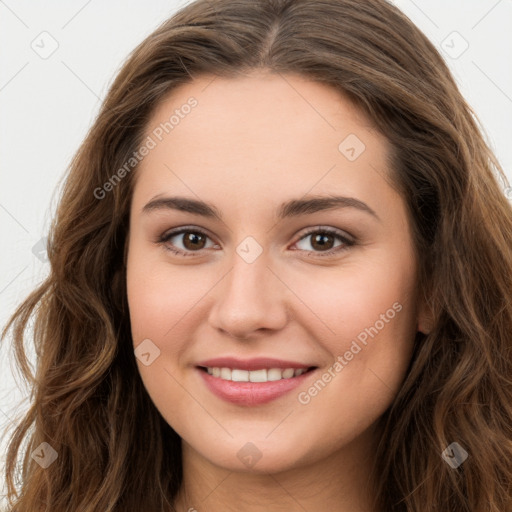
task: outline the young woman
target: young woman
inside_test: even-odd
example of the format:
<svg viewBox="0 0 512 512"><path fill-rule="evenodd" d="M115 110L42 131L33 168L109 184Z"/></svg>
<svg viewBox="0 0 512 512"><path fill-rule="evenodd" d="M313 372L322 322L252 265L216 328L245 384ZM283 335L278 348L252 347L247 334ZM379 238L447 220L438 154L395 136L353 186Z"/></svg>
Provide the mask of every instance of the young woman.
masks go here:
<svg viewBox="0 0 512 512"><path fill-rule="evenodd" d="M97 119L73 162L49 238L50 276L16 311L3 333L11 329L18 363L34 390L32 406L12 436L7 457L7 485L12 511L243 511L420 512L512 512L512 209L497 181L507 179L479 131L472 112L432 43L396 8L383 0L199 0L183 8L136 48L114 82ZM32 316L38 361L35 376L30 373L22 342Z"/></svg>

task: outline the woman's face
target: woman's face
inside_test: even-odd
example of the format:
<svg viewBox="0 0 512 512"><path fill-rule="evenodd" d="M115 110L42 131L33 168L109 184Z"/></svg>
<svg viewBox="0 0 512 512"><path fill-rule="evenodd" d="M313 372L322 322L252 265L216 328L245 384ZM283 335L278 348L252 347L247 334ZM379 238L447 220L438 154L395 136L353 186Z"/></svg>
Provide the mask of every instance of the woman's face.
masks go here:
<svg viewBox="0 0 512 512"><path fill-rule="evenodd" d="M243 78L229 79L204 77L177 89L157 108L147 126L144 156L138 167L131 210L127 268L127 288L134 347L140 374L153 403L191 452L205 462L231 470L275 472L311 463L347 450L361 439L370 439L373 425L391 403L399 389L409 363L416 331L422 329L424 318L416 284L417 267L404 200L387 181L387 142L355 107L334 90L294 75L255 74ZM315 367L302 375L282 370ZM218 358L233 358L238 361L207 361Z"/></svg>

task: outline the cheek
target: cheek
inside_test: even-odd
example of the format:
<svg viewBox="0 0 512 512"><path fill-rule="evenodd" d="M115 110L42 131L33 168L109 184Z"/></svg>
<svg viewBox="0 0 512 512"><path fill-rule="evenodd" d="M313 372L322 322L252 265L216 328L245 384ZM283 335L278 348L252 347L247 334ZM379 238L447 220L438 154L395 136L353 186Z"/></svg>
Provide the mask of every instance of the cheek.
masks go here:
<svg viewBox="0 0 512 512"><path fill-rule="evenodd" d="M144 350L150 352L150 361L148 365L144 364L142 358L135 357L141 379L155 406L171 426L175 424L174 410L184 410L190 406L190 397L179 384L182 380L179 364L181 355L187 347L187 338L185 333L191 330L186 326L189 319L188 312L201 294L190 286L182 272L172 272L169 266L150 260L135 248L129 255L127 262L127 292L133 344L135 349L145 343L149 348ZM152 341L148 346L146 340Z"/></svg>
<svg viewBox="0 0 512 512"><path fill-rule="evenodd" d="M294 270L294 274L286 275L284 281L293 283L293 290L296 295L308 309L312 320L308 323L312 325L314 316L319 327L315 334L320 335L320 327L324 335L320 339L338 340L343 349L342 340L355 338L361 333L363 340L365 330L378 322L378 330L398 328L409 328L415 313L415 269L408 258L393 251L388 251L393 257L380 250L379 254L369 255L363 260L340 265L338 269L331 267L301 272ZM306 319L305 312L301 318ZM306 310L302 305L301 310Z"/></svg>
<svg viewBox="0 0 512 512"><path fill-rule="evenodd" d="M307 305L322 322L317 321L314 336L332 357L333 367L321 373L314 389L303 389L303 403L316 401L319 407L325 407L329 404L337 404L359 413L361 419L382 413L398 391L408 366L412 352L416 326L415 280L414 267L406 257L401 261L394 252L395 260L386 262L381 259L372 266L370 258L364 266L353 265L343 268L333 277L333 268L324 278L317 272L314 278L297 280L295 290L299 296L308 298Z"/></svg>
<svg viewBox="0 0 512 512"><path fill-rule="evenodd" d="M129 253L127 265L127 291L133 337L135 344L144 338L151 337L163 341L164 337L180 319L184 318L187 313L206 291L204 282L198 281L194 275L192 266L175 269L170 265L156 261L150 261L142 255L138 256L136 249L133 253Z"/></svg>
<svg viewBox="0 0 512 512"><path fill-rule="evenodd" d="M197 325L204 321L203 300L218 278L210 273L204 273L199 279L197 269L193 265L176 268L156 258L151 259L135 246L133 251L129 252L127 263L127 292L133 345L135 349L148 339L158 347L153 349L158 356L150 365L146 366L137 360L138 369L145 386L155 404L163 415L170 402L173 406L186 405L188 398L182 387L178 384L187 373L185 365L189 362L187 358L191 338Z"/></svg>
<svg viewBox="0 0 512 512"><path fill-rule="evenodd" d="M316 380L310 382L308 386L297 390L297 399L300 409L294 418L301 418L301 424L308 426L321 425L319 437L332 440L326 445L321 444L327 452L333 445L340 446L349 442L359 433L363 432L383 415L393 402L402 384L412 355L414 336L414 308L399 301L390 303L376 300L363 314L354 304L350 310L347 305L346 315L340 314L341 319L335 327L336 335L323 341L324 348L332 354L332 363L318 373ZM306 428L305 436L311 436L311 428Z"/></svg>

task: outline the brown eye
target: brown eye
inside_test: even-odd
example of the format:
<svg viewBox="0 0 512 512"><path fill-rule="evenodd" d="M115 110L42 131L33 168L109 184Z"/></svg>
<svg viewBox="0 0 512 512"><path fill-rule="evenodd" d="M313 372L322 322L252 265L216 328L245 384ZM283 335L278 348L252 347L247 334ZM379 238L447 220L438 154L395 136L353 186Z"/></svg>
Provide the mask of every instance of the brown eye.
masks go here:
<svg viewBox="0 0 512 512"><path fill-rule="evenodd" d="M166 233L165 233L159 238L158 242L164 245L164 247L175 254L182 256L193 256L195 252L199 253L206 248L207 241L211 238L205 233L197 229L184 228Z"/></svg>
<svg viewBox="0 0 512 512"><path fill-rule="evenodd" d="M329 228L316 228L303 235L296 245L301 249L306 251L310 254L318 256L331 256L347 249L355 244L355 241L351 240L343 232ZM309 245L311 249L307 245L303 243L309 239L310 240ZM303 244L307 246L300 247L299 244ZM336 244L337 239L340 243Z"/></svg>
<svg viewBox="0 0 512 512"><path fill-rule="evenodd" d="M313 234L315 235L310 235L312 240L311 245L316 249L322 250L326 250L331 249L334 243L335 237L329 234Z"/></svg>
<svg viewBox="0 0 512 512"><path fill-rule="evenodd" d="M183 243L184 247L188 250L192 250L203 249L206 242L206 236L201 233L195 232L185 232L185 236L183 238Z"/></svg>

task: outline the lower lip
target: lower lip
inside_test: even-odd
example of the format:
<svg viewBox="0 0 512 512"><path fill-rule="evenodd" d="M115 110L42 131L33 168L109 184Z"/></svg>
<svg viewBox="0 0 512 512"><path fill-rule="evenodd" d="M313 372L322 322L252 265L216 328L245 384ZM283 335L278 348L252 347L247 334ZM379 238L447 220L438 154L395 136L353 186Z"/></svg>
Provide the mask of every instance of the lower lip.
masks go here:
<svg viewBox="0 0 512 512"><path fill-rule="evenodd" d="M218 397L229 402L244 406L252 406L267 403L280 397L301 385L316 370L311 370L296 377L260 383L246 382L237 382L225 380L219 377L215 377L201 369L195 368L201 375L210 391Z"/></svg>

